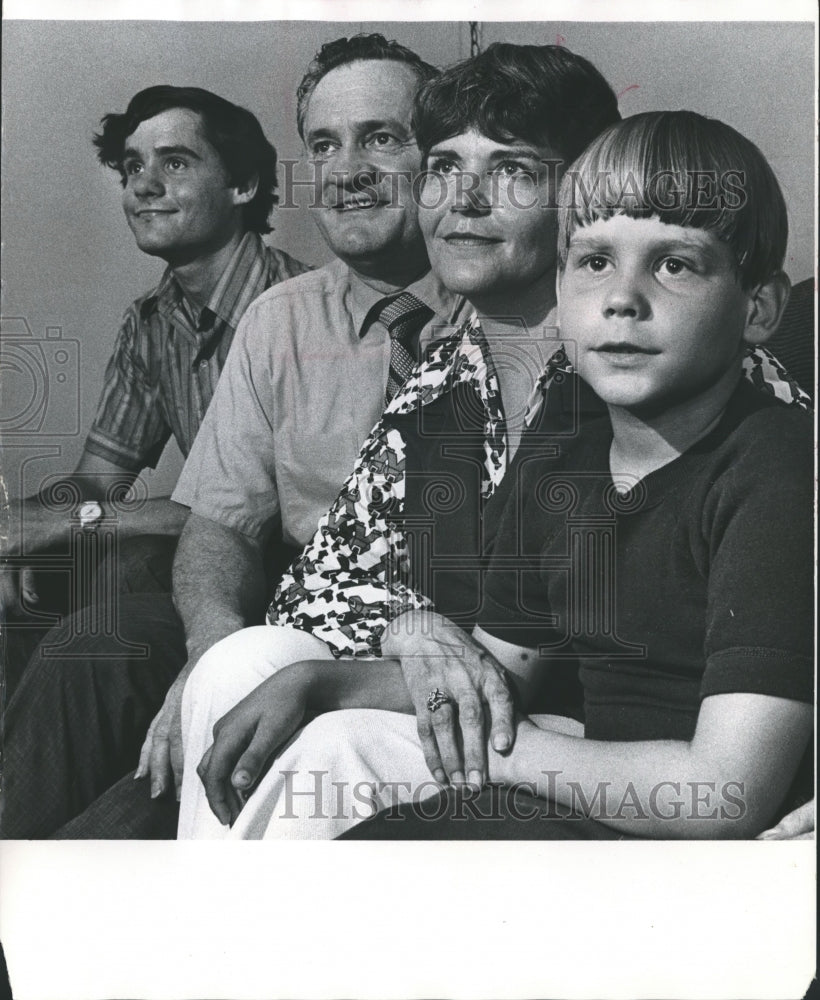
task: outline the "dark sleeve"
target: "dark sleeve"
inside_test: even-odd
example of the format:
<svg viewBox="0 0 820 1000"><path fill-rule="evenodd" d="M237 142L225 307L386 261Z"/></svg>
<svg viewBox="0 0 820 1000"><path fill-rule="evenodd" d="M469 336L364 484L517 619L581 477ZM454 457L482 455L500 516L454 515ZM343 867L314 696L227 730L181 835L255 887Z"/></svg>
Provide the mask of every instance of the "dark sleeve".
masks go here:
<svg viewBox="0 0 820 1000"><path fill-rule="evenodd" d="M750 692L809 702L813 701L814 645L813 553L814 543L812 430L810 417L767 410L750 419L746 443L717 481L704 504L702 530L710 549L705 650L707 664L701 687L701 697L722 693Z"/></svg>
<svg viewBox="0 0 820 1000"><path fill-rule="evenodd" d="M478 623L482 629L504 641L527 648L536 648L542 643L555 642L557 622L550 609L547 572L542 568L542 555L552 543L556 533L562 531L564 519L547 512L539 501L539 484L553 468L552 462L532 458L525 463L514 463L509 472L516 477L502 514L485 583L482 608Z"/></svg>
<svg viewBox="0 0 820 1000"><path fill-rule="evenodd" d="M141 345L141 322L138 303L134 303L125 313L112 356L106 369L103 388L93 423L85 443L85 450L126 469L138 471L146 467L155 467L171 433L159 400L159 384L150 379Z"/></svg>

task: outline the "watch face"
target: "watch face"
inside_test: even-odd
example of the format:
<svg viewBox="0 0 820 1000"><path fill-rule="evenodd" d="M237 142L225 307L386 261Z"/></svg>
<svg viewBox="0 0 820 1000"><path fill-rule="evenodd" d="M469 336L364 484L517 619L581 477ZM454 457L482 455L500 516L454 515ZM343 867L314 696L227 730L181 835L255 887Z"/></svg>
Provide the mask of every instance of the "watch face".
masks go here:
<svg viewBox="0 0 820 1000"><path fill-rule="evenodd" d="M102 516L102 509L100 505L97 501L89 501L82 503L79 509L79 516L80 524L84 527L96 523Z"/></svg>

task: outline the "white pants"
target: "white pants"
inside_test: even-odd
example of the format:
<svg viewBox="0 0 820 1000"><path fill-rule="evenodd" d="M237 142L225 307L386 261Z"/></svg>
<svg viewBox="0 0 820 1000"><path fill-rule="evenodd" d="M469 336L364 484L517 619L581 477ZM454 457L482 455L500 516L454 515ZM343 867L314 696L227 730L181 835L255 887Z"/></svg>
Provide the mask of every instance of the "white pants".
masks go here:
<svg viewBox="0 0 820 1000"><path fill-rule="evenodd" d="M219 642L202 657L186 684L182 706L182 724L185 758L178 837L182 839L332 839L364 819L389 806L434 795L440 790L427 769L417 736L414 716L376 710L349 710L326 713L304 727L286 744L243 808L232 829L221 825L211 810L196 768L213 741L213 725L257 686L284 666L306 659L334 659L327 646L312 635L290 627L260 626L239 631Z"/></svg>
<svg viewBox="0 0 820 1000"><path fill-rule="evenodd" d="M182 733L185 757L178 836L182 839L200 838L217 839L228 836L228 828L222 826L210 810L202 783L195 770L213 741L213 727L217 721L266 679L284 667L301 660L334 658L326 644L310 634L290 627L263 626L244 629L225 638L211 648L200 660L186 683L182 705Z"/></svg>
<svg viewBox="0 0 820 1000"><path fill-rule="evenodd" d="M285 745L244 806L232 828L222 826L211 811L196 768L212 741L213 725L242 698L279 669L303 659L333 659L327 646L310 634L288 627L261 626L236 632L213 647L200 661L186 684L182 708L185 765L178 837L182 839L332 839L381 810L411 801L419 803L441 791L425 763L413 715L373 709L353 709L325 713L306 725ZM583 727L571 720L551 716L531 717L540 727L583 736Z"/></svg>

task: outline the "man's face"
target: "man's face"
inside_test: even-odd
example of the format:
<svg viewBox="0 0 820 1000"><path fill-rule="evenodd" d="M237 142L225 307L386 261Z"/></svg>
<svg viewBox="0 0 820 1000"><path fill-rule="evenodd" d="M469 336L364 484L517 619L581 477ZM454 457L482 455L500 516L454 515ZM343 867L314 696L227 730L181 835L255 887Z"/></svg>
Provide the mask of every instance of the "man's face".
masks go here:
<svg viewBox="0 0 820 1000"><path fill-rule="evenodd" d="M164 259L172 266L178 266L219 251L242 229L241 204L248 200L247 195L230 186L225 168L218 154L205 137L199 114L186 108L172 108L142 122L126 140L123 165L124 182L123 205L128 223L141 250Z"/></svg>
<svg viewBox="0 0 820 1000"><path fill-rule="evenodd" d="M418 80L411 67L394 61L371 60L352 63L333 70L321 79L309 99L304 130L307 154L321 180L322 204L314 213L320 229L332 252L356 269L367 273L388 272L403 262L405 268L413 259L426 263L411 181L419 173L421 157L411 130L411 116Z"/></svg>
<svg viewBox="0 0 820 1000"><path fill-rule="evenodd" d="M548 147L517 140L498 142L473 129L434 144L427 157L425 183L420 196L420 220L433 270L448 288L459 293L481 308L514 308L521 295L537 285L553 290L556 256L556 212L549 204L549 176L545 161L554 156Z"/></svg>
<svg viewBox="0 0 820 1000"><path fill-rule="evenodd" d="M562 337L577 344L577 370L607 403L643 413L671 408L699 399L739 363L747 333L751 296L741 288L732 251L710 231L660 222L660 218L634 218L618 215L577 228L571 236L566 264L559 281L559 321Z"/></svg>

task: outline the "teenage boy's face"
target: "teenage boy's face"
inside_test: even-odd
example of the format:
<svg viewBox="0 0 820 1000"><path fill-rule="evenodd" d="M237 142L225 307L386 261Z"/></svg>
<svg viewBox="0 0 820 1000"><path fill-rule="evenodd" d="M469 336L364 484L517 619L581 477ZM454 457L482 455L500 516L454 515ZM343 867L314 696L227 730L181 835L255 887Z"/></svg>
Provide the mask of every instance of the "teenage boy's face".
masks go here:
<svg viewBox="0 0 820 1000"><path fill-rule="evenodd" d="M172 266L180 266L218 251L243 229L241 207L254 192L242 192L231 186L219 155L205 137L199 114L186 108L172 108L142 122L126 140L123 163L123 206L128 223L141 250L165 260Z"/></svg>
<svg viewBox="0 0 820 1000"><path fill-rule="evenodd" d="M577 228L571 238L566 266L559 278L559 322L562 338L577 343L577 370L606 403L641 412L661 411L701 395L741 362L751 298L742 290L731 249L713 234L704 230L663 223L657 218L636 219L621 215Z"/></svg>

